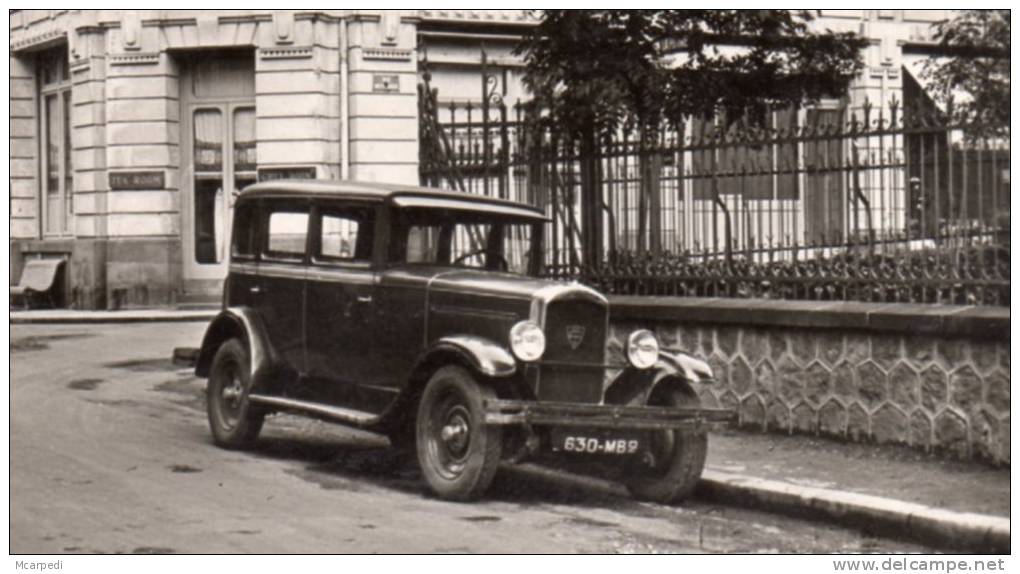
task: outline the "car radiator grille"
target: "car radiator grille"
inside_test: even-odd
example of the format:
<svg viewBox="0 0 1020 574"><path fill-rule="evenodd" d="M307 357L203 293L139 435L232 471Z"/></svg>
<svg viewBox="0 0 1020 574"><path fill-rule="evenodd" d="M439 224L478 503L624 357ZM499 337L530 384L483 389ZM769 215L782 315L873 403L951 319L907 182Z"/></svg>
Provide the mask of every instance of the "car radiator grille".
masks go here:
<svg viewBox="0 0 1020 574"><path fill-rule="evenodd" d="M607 320L607 309L595 303L586 301L564 301L551 303L547 308L545 324L546 346L538 371L536 392L538 400L589 403L598 403L602 401L603 381L603 370L599 367L604 363Z"/></svg>

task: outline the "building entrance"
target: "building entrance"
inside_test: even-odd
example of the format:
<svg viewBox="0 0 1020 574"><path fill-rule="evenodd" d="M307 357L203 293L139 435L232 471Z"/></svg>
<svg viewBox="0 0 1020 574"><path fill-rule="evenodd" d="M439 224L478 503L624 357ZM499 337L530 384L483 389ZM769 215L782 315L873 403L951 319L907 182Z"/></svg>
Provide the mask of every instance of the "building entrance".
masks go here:
<svg viewBox="0 0 1020 574"><path fill-rule="evenodd" d="M218 293L226 273L233 197L240 190L256 181L256 159L254 85L254 60L252 53L204 53L182 59L181 90L182 190L182 243L184 288L185 296Z"/></svg>

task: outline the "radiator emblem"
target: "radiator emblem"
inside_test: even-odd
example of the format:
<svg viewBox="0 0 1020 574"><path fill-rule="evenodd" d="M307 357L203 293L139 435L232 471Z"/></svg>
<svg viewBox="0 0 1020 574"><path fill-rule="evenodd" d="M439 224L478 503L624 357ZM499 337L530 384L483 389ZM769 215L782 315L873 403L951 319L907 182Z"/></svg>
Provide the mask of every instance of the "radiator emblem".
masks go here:
<svg viewBox="0 0 1020 574"><path fill-rule="evenodd" d="M567 340L572 350L576 350L580 346L583 341L585 333L585 327L581 325L568 325L565 330Z"/></svg>

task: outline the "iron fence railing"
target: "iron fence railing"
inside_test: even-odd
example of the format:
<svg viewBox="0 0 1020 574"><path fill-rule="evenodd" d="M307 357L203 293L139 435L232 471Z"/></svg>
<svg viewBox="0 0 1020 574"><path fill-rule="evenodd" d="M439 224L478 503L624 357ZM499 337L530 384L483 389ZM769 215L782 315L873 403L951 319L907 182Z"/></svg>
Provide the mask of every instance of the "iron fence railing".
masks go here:
<svg viewBox="0 0 1020 574"><path fill-rule="evenodd" d="M585 138L567 137L526 103L506 104L496 77L483 69L482 88L475 99L443 99L430 86L427 71L420 89L421 144L420 169L422 183L540 205L551 219L546 232L546 274L578 279L617 293L1009 305L1009 132L949 121L952 110L898 104L769 111L752 118L682 118L649 134L628 126Z"/></svg>

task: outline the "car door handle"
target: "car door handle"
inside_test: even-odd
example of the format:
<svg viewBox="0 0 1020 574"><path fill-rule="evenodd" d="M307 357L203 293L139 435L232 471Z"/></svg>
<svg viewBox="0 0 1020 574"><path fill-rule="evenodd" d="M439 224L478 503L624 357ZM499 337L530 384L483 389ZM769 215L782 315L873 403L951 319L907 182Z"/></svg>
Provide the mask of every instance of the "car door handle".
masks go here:
<svg viewBox="0 0 1020 574"><path fill-rule="evenodd" d="M373 299L374 298L370 295L359 295L356 300L360 303L371 303Z"/></svg>
<svg viewBox="0 0 1020 574"><path fill-rule="evenodd" d="M255 294L259 294L263 292L263 289L259 286L254 286L250 287L250 293Z"/></svg>

